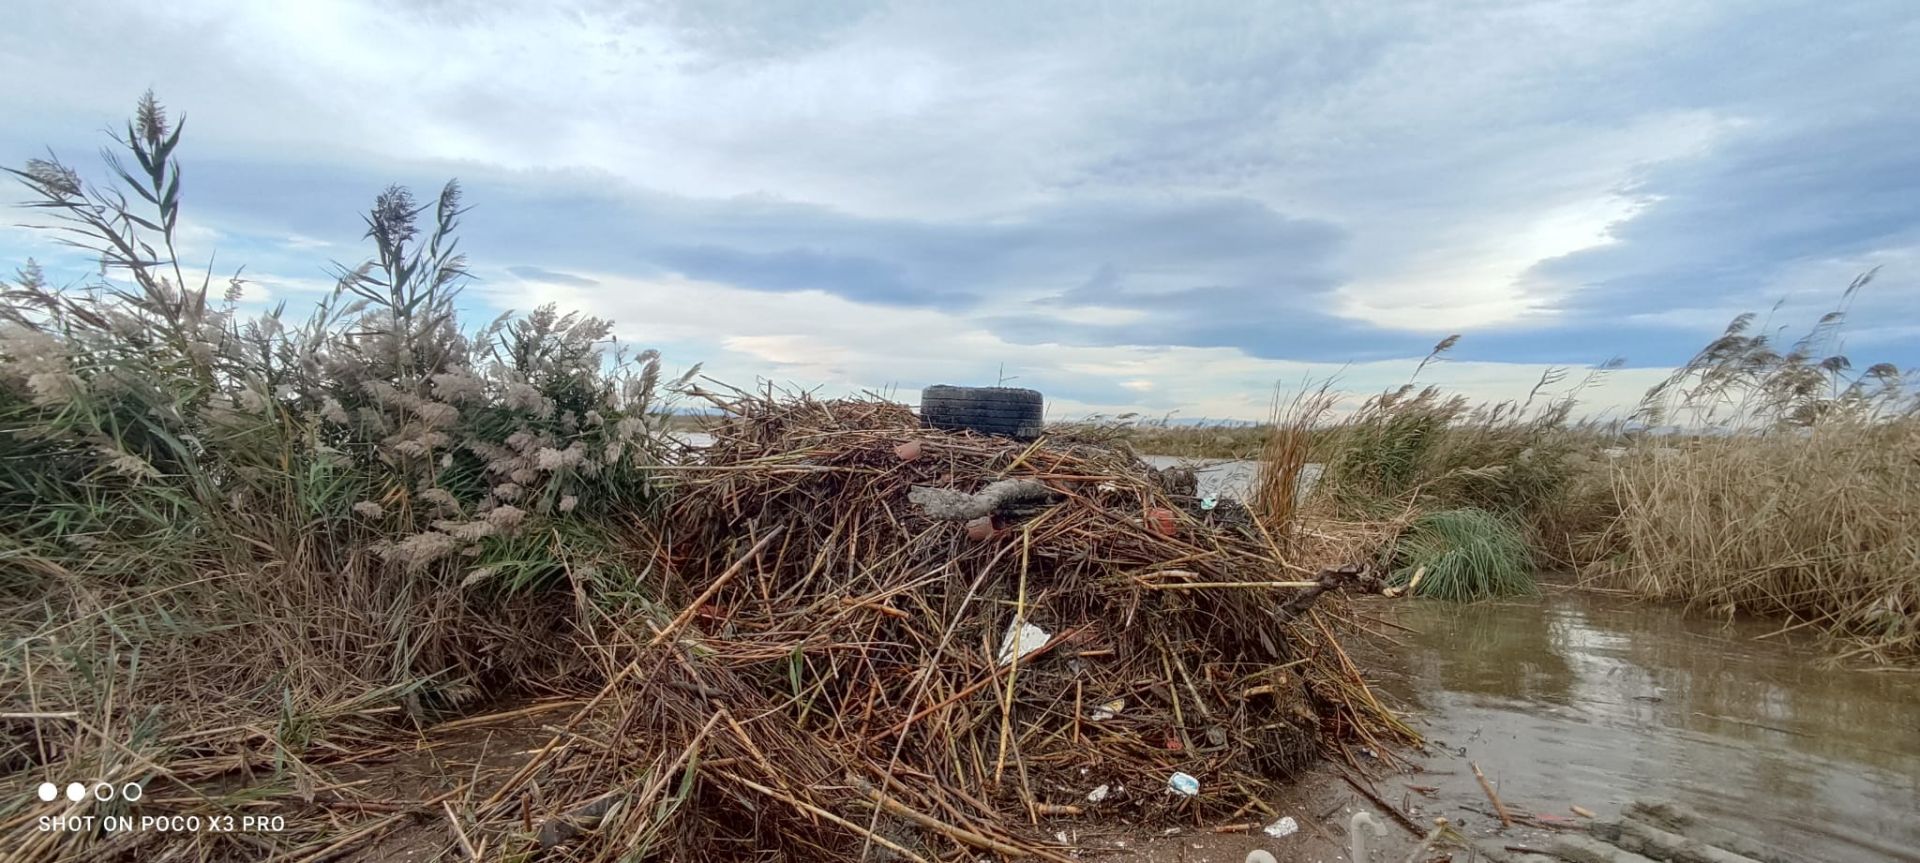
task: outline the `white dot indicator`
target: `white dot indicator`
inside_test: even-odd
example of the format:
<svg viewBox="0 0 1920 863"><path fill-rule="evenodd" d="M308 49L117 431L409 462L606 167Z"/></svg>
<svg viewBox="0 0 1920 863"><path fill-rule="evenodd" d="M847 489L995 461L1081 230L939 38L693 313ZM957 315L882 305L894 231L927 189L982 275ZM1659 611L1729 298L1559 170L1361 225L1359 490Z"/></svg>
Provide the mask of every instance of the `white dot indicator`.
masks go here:
<svg viewBox="0 0 1920 863"><path fill-rule="evenodd" d="M96 801L105 802L111 801L114 798L116 791L115 787L109 783L103 781L94 783L92 789L92 793Z"/></svg>
<svg viewBox="0 0 1920 863"><path fill-rule="evenodd" d="M79 782L70 782L65 789L66 797L71 801L76 803L82 801L88 794L88 790L86 786Z"/></svg>
<svg viewBox="0 0 1920 863"><path fill-rule="evenodd" d="M38 797L43 802L52 802L60 795L60 789L55 783L49 782L42 782L38 788Z"/></svg>

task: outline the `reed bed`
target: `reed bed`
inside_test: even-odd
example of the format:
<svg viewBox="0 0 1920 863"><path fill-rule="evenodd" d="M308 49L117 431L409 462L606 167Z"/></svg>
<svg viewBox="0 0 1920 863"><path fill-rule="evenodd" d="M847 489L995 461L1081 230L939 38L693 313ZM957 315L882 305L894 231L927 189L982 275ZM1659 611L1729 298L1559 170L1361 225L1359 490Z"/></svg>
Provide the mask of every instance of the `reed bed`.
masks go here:
<svg viewBox="0 0 1920 863"><path fill-rule="evenodd" d="M1595 470L1600 451L1619 436L1611 425L1569 420L1581 394L1618 366L1605 362L1568 384L1569 369L1547 369L1526 399L1482 405L1417 381L1420 373L1443 358L1459 341L1456 335L1438 343L1407 384L1371 397L1333 422L1337 398L1327 384L1303 388L1291 397L1277 396L1254 493L1259 508L1278 534L1301 534L1318 552L1344 547L1351 556L1369 558L1422 595L1461 599L1532 592L1534 571L1571 564L1583 537L1606 526L1613 511L1603 472ZM1324 466L1309 494L1295 495L1300 469L1310 461ZM1413 573L1424 568L1433 581L1412 585Z"/></svg>
<svg viewBox="0 0 1920 863"><path fill-rule="evenodd" d="M92 805L51 807L35 797L41 781L140 782L151 791L149 813L170 806L236 816L258 799L316 786L322 766L367 742L586 670L574 647L580 604L640 589L619 535L658 504L649 466L667 454L659 357L609 349L606 322L546 309L464 329L455 301L467 274L455 238L464 208L457 183L421 202L400 186L380 192L365 217L371 257L340 270L337 290L305 315L242 310L240 276L221 283L173 254L182 205L179 127L150 93L107 155L102 181L50 156L12 170L47 235L98 260L86 282L61 286L30 262L0 288L0 670L0 833L14 859L83 859L156 852L153 836L36 828L39 814L94 812ZM171 839L176 854L259 859L263 839L211 833ZM254 780L242 793L215 786L236 773ZM312 823L268 843L297 845Z"/></svg>
<svg viewBox="0 0 1920 863"><path fill-rule="evenodd" d="M1271 430L1271 425L1251 422L1217 421L1177 422L1169 418L1144 418L1134 414L1123 414L1116 416L1095 416L1076 421L1051 423L1048 430L1051 435L1089 440L1102 440L1131 447L1137 453L1193 459L1250 459L1259 457Z"/></svg>
<svg viewBox="0 0 1920 863"><path fill-rule="evenodd" d="M1843 654L1886 661L1920 654L1920 423L1871 424L1827 422L1799 433L1696 440L1677 447L1631 453L1615 467L1614 484L1622 509L1610 535L1619 543L1614 556L1596 567L1612 584L1651 598L1681 601L1707 612L1768 615L1846 638Z"/></svg>
<svg viewBox="0 0 1920 863"><path fill-rule="evenodd" d="M1818 632L1842 644L1839 656L1902 663L1920 657L1920 437L1920 397L1897 366L1879 362L1859 369L1841 349L1847 307L1877 274L1868 271L1847 287L1837 307L1802 336L1785 342L1780 331L1756 326L1756 315L1744 315L1647 395L1638 417L1646 423L1681 423L1691 434L1644 437L1611 460L1608 474L1618 507L1616 519L1598 539L1588 572L1610 584L1652 598L1675 600L1718 614L1743 613L1783 618L1788 628Z"/></svg>

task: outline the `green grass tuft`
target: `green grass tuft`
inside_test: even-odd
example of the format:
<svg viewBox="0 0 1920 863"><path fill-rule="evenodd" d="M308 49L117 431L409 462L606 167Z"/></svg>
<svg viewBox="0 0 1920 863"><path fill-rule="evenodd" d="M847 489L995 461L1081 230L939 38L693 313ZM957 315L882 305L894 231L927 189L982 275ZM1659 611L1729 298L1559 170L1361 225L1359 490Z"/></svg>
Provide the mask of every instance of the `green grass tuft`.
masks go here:
<svg viewBox="0 0 1920 863"><path fill-rule="evenodd" d="M1409 583L1416 571L1425 570L1413 591L1417 596L1462 601L1536 593L1529 543L1523 531L1507 518L1479 508L1463 508L1430 512L1416 519L1396 546L1393 582L1401 586Z"/></svg>

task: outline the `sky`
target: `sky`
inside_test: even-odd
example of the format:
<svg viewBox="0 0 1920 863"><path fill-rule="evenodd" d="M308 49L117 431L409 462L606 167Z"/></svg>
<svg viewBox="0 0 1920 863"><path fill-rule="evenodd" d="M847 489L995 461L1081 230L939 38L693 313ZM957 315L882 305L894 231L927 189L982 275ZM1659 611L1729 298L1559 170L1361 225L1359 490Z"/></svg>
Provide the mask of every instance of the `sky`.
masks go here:
<svg viewBox="0 0 1920 863"><path fill-rule="evenodd" d="M1046 391L1053 420L1129 412L1186 420L1264 417L1278 387L1331 378L1355 395L1405 384L1433 344L1458 332L1459 347L1418 378L1485 400L1523 397L1547 368L1626 362L1581 396L1595 414L1618 413L1746 310L1791 336L1834 307L1853 276L1878 266L1879 278L1852 302L1844 349L1858 366L1920 359L1920 8L1907 0L1805 3L1711 0L1034 3L999 2L314 0L299 3L71 1L23 4L0 30L0 77L20 84L0 90L0 160L14 166L50 150L99 177L97 150L148 87L185 123L182 247L223 275L245 264L248 303L303 305L331 288L330 268L369 256L361 215L386 183L406 183L424 197L458 177L472 206L461 234L476 277L464 300L480 314L552 303L614 320L619 338L734 384L766 379L834 394L870 390L907 398L932 383L1025 385ZM0 273L33 256L65 280L84 281L89 267L29 229L0 227Z"/></svg>

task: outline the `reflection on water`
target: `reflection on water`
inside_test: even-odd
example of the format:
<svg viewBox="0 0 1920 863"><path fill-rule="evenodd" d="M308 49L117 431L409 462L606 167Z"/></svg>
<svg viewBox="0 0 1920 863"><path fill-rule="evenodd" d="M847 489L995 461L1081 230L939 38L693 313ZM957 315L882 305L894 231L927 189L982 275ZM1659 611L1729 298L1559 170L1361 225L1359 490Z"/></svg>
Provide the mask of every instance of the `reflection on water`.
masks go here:
<svg viewBox="0 0 1920 863"><path fill-rule="evenodd" d="M1260 463L1249 460L1197 459L1159 455L1143 455L1142 459L1150 466L1161 469L1184 466L1194 468L1198 485L1197 494L1202 497L1214 497L1244 501L1250 499ZM1296 493L1302 495L1311 490L1319 478L1322 468L1319 464L1310 463L1305 465L1296 480Z"/></svg>
<svg viewBox="0 0 1920 863"><path fill-rule="evenodd" d="M1819 859L1841 862L1920 858L1920 675L1824 668L1811 648L1755 639L1771 627L1686 618L1673 609L1556 593L1537 601L1459 606L1433 602L1401 602L1386 606L1392 619L1419 632L1402 637L1400 676L1387 675L1381 687L1419 712L1436 754L1427 762L1442 803L1473 806L1482 796L1458 751L1479 764L1509 801L1535 812L1566 814L1571 804L1610 814L1635 797L1668 796L1725 820L1728 825Z"/></svg>

